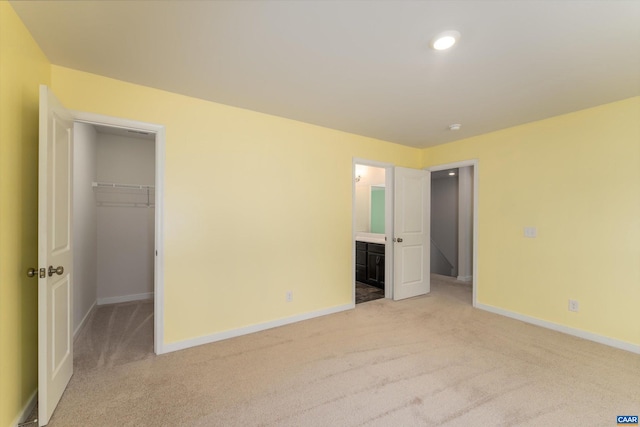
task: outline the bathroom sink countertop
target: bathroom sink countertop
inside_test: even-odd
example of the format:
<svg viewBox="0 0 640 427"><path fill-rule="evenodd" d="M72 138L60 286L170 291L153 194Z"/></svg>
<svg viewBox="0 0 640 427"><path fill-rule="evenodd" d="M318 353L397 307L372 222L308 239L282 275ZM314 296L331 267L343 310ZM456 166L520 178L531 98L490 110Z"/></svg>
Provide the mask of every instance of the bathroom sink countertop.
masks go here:
<svg viewBox="0 0 640 427"><path fill-rule="evenodd" d="M384 244L385 242L385 236L384 234L372 233L358 232L360 233L356 233L356 241L360 241L370 243L377 243Z"/></svg>

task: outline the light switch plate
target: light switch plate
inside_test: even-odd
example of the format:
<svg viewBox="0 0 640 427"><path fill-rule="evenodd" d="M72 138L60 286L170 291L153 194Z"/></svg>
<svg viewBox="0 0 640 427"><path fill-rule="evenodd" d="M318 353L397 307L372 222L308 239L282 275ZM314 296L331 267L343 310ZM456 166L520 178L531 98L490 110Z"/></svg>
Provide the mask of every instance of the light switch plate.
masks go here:
<svg viewBox="0 0 640 427"><path fill-rule="evenodd" d="M537 228L535 227L530 226L528 227L524 227L524 236L528 238L533 238L537 237Z"/></svg>

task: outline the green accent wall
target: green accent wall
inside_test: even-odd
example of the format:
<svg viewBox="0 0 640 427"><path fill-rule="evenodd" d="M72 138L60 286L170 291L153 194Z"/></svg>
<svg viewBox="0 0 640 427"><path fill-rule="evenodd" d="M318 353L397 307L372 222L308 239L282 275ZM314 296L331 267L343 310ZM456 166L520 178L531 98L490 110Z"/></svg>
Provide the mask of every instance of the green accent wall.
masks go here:
<svg viewBox="0 0 640 427"><path fill-rule="evenodd" d="M371 233L385 233L385 188L381 187L371 187Z"/></svg>

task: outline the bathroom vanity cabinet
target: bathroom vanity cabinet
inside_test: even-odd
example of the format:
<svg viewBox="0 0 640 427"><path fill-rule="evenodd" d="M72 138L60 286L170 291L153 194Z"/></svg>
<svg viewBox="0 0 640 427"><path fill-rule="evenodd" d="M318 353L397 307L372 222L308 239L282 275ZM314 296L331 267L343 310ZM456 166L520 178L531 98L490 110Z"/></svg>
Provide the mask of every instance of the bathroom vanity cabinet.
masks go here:
<svg viewBox="0 0 640 427"><path fill-rule="evenodd" d="M360 282L368 284L384 289L385 277L385 244L356 241L356 280Z"/></svg>

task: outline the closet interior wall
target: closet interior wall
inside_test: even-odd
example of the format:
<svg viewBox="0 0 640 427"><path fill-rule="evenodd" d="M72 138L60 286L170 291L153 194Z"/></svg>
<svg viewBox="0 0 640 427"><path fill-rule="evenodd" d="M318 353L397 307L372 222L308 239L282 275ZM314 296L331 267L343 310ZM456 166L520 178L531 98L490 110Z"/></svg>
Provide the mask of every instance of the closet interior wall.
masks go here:
<svg viewBox="0 0 640 427"><path fill-rule="evenodd" d="M155 210L153 206L153 194L147 194L144 189L137 190L115 189L111 194L100 193L99 187L94 187L97 203L97 297L98 305L153 297L154 239ZM97 142L97 181L101 183L111 183L147 186L153 187L155 179L155 140L128 137L98 132ZM115 203L100 203L104 200L115 201Z"/></svg>
<svg viewBox="0 0 640 427"><path fill-rule="evenodd" d="M77 332L83 321L97 301L97 208L92 183L97 180L96 169L97 132L92 125L81 123L74 123L74 155L73 162L74 168L73 195L73 266L74 270L73 279L74 316L73 321L75 333Z"/></svg>

